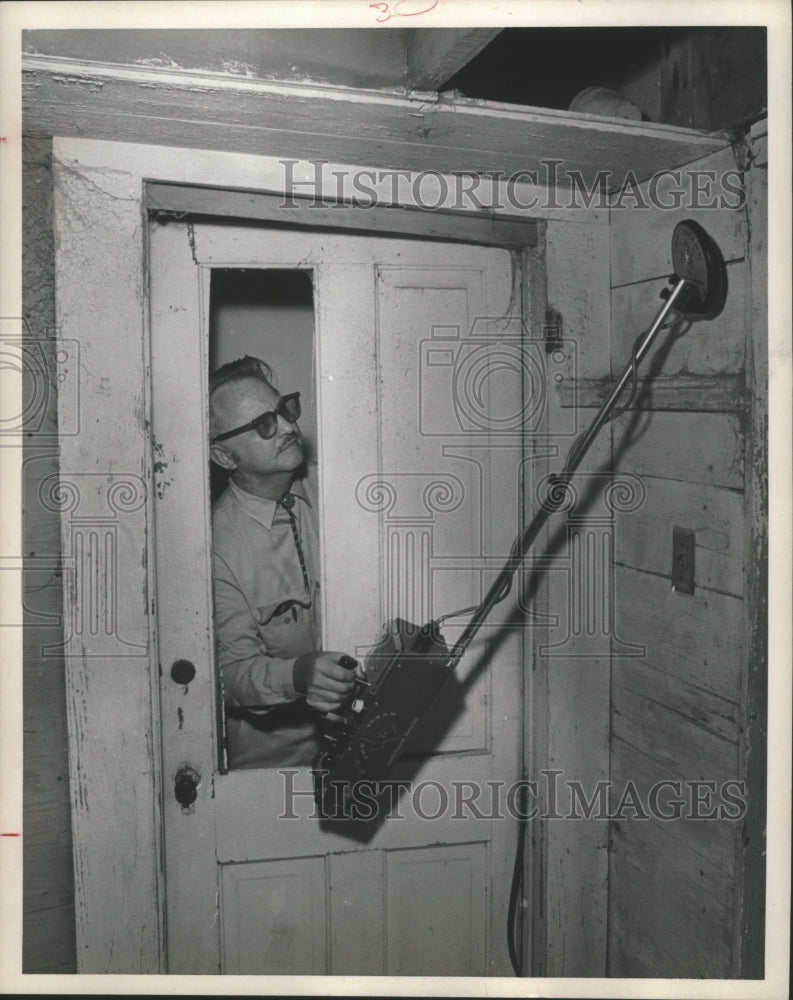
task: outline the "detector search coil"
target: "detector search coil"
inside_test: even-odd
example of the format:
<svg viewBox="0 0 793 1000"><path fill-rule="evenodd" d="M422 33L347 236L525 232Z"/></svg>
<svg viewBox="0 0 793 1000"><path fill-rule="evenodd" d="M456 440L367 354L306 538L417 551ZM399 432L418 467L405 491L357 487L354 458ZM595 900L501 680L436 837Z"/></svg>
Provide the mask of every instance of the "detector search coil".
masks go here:
<svg viewBox="0 0 793 1000"><path fill-rule="evenodd" d="M727 297L727 280L726 267L719 248L703 227L693 220L683 220L677 224L673 232L671 246L672 261L676 278L686 282L688 287L678 301L677 308L681 313L692 314L712 320L722 312Z"/></svg>

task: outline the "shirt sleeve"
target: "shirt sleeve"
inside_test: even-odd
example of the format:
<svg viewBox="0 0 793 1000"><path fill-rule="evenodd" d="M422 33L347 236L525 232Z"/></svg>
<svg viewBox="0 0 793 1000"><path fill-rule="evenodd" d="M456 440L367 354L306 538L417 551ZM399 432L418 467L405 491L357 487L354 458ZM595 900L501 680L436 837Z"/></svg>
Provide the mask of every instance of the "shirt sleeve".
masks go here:
<svg viewBox="0 0 793 1000"><path fill-rule="evenodd" d="M225 559L216 552L214 558L214 585L215 619L219 666L222 678L225 706L263 710L296 700L300 696L293 686L293 673L295 658L280 658L269 655L262 642L256 618Z"/></svg>

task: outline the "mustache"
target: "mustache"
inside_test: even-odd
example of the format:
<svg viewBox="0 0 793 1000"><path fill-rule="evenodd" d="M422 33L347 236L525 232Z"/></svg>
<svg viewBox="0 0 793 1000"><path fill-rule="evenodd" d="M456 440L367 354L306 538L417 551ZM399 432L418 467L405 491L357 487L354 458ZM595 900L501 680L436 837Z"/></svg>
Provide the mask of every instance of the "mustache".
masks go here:
<svg viewBox="0 0 793 1000"><path fill-rule="evenodd" d="M279 448L279 451L283 450L294 443L301 444L301 436L293 431L287 434L284 438Z"/></svg>

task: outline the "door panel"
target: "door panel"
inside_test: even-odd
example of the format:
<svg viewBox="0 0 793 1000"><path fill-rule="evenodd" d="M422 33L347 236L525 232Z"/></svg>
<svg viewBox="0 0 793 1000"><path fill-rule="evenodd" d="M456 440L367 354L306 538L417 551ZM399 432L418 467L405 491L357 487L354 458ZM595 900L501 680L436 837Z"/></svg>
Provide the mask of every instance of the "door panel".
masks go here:
<svg viewBox="0 0 793 1000"><path fill-rule="evenodd" d="M386 898L386 887L384 861L386 854L381 849L330 855L330 883L329 928L331 956L329 972L335 975L384 975L386 971L382 914L382 907L372 908L372 899L382 900Z"/></svg>
<svg viewBox="0 0 793 1000"><path fill-rule="evenodd" d="M505 558L518 525L521 448L521 381L502 359L516 335L505 320L513 293L511 259L503 250L269 229L263 227L174 221L154 224L151 233L152 411L156 482L157 623L160 656L169 965L172 972L506 975L510 972L504 931L516 827L510 819L479 819L455 805L455 781L485 790L488 782L514 783L520 775L522 635L504 631L496 650L489 641L510 604L499 605L458 668L456 683L412 744L413 787L404 797L404 819L387 819L365 843L315 819L309 769L221 771L215 747L220 726L214 673L207 457L208 293L211 268L297 268L311 270L314 284L324 647L365 654L385 621L396 615L418 622L476 603ZM201 774L195 804L180 807L172 793L176 772L187 763ZM435 820L432 793L416 805L412 792L426 780L445 790L449 805ZM185 687L171 680L170 665L180 657L193 661L197 678ZM465 623L465 615L443 626L450 646Z"/></svg>
<svg viewBox="0 0 793 1000"><path fill-rule="evenodd" d="M324 974L326 967L325 912L325 863L322 857L310 857L283 861L251 862L245 864L221 866L221 905L224 964L224 972L231 974L293 974L297 970L309 974Z"/></svg>
<svg viewBox="0 0 793 1000"><path fill-rule="evenodd" d="M482 902L487 896L486 847L482 842L445 847L420 848L388 853L386 857L386 876L388 891L386 899L386 920L387 974L413 976L417 975L478 976L485 967L485 946L486 924L482 918Z"/></svg>

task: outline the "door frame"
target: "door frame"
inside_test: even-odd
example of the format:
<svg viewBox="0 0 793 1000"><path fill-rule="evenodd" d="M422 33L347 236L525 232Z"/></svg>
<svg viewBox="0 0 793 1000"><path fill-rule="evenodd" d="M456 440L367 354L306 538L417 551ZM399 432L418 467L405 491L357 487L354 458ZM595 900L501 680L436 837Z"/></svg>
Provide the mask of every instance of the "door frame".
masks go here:
<svg viewBox="0 0 793 1000"><path fill-rule="evenodd" d="M60 512L64 564L64 633L78 966L79 973L156 973L165 971L164 881L162 844L159 704L156 623L153 586L152 489L167 489L167 478L150 429L147 266L148 206L167 184L182 201L170 211L186 211L192 198L207 213L209 191L219 214L228 214L230 199L236 198L233 214L240 219L240 193L254 206L288 194L282 163L276 157L69 138L53 139L53 159L56 248L56 307L59 339L78 343L81 374L80 394L58 396L60 427L78 429L60 438L60 488L50 492L50 501ZM529 322L542 326L545 318L542 236L541 211L499 212L485 220L475 208L452 213L421 212L408 196L400 209L334 209L337 226L343 216L368 235L398 214L401 236L408 226L418 238L439 238L438 225L451 227L445 238L517 247L520 231L526 234L524 261L532 256L534 297ZM77 529L110 523L115 533L114 563L101 564L101 554L94 551L92 567L112 574L115 599L110 640L102 643L85 631L86 602L78 584L90 564L74 556ZM607 229L608 219L594 209L551 212L556 223ZM533 968L541 968L553 932L532 921L532 940L523 942ZM541 837L538 850L527 852L525 886L544 885ZM547 724L532 727L540 744L528 747L528 771L546 758ZM366 167L327 165L332 187L322 195L333 204L337 171L352 172ZM540 685L536 694L527 691L527 710L548 717Z"/></svg>

